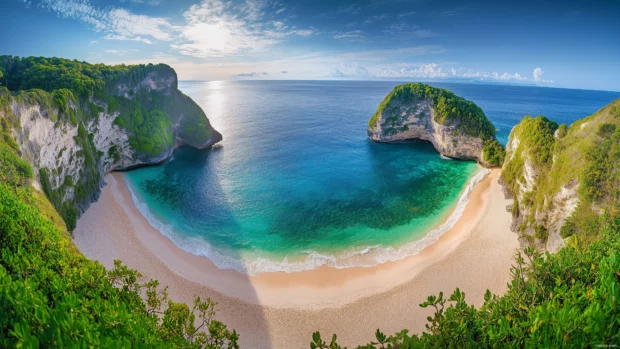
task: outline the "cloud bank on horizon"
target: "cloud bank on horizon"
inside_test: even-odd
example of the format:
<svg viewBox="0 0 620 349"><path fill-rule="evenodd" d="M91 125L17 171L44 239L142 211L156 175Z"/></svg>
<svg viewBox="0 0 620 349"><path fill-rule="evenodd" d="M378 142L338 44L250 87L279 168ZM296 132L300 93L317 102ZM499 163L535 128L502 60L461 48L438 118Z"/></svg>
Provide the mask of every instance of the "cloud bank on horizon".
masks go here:
<svg viewBox="0 0 620 349"><path fill-rule="evenodd" d="M456 80L572 87L620 90L620 81L609 76L620 76L620 69L615 62L620 61L620 26L612 15L620 6L612 2L566 2L561 9L540 1L506 5L480 1L463 6L458 3L402 0L336 1L324 4L311 1L253 0L9 0L7 13L14 21L0 14L0 26L26 26L40 16L53 25L39 34L58 45L39 45L47 49L31 55L52 55L108 63L168 63L177 70L181 79L383 79ZM28 48L2 33L12 54L29 55ZM75 27L83 29L75 35Z"/></svg>

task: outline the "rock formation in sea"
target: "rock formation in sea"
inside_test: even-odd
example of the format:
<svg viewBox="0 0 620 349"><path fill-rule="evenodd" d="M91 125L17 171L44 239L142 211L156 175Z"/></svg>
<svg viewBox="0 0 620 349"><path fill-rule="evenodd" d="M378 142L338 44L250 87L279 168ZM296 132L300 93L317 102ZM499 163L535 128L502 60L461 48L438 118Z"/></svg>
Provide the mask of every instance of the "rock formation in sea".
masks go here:
<svg viewBox="0 0 620 349"><path fill-rule="evenodd" d="M570 125L560 125L542 116L534 117L527 116L511 130L506 150L501 179L507 198L514 198L514 203L507 208L513 213L512 230L519 233L522 245L531 245L554 252L566 244L575 244L580 240L593 239L600 227L602 214L607 210L613 210L618 194L620 166L620 98L589 117L577 121Z"/></svg>
<svg viewBox="0 0 620 349"><path fill-rule="evenodd" d="M382 102L370 121L367 132L369 138L375 141L386 142L409 140L419 140L431 142L440 154L451 158L477 161L486 167L502 165L504 149L495 139L495 128L486 117L481 109L472 102L457 96L450 91L419 83L410 83L395 87Z"/></svg>
<svg viewBox="0 0 620 349"><path fill-rule="evenodd" d="M177 74L167 65L115 66L91 65L87 63L55 59L33 58L21 60L7 56L21 65L22 70L5 78L9 87L14 80L12 91L0 85L0 119L11 126L14 138L21 151L20 156L31 164L35 174L34 186L44 191L71 229L76 219L99 195L104 173L164 162L171 157L174 149L180 146L189 146L202 149L208 148L223 138L210 124L202 109L190 98L178 90ZM50 69L44 74L56 74L55 68L65 66L51 87L31 76L32 67Z"/></svg>

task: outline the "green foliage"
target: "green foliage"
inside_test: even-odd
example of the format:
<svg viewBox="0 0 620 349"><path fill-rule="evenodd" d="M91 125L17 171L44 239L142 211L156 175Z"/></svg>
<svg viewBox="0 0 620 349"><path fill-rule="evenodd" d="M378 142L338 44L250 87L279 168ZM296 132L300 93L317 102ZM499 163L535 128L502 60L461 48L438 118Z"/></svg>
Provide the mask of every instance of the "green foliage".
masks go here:
<svg viewBox="0 0 620 349"><path fill-rule="evenodd" d="M505 150L504 146L495 139L490 140L485 140L483 148L483 157L484 161L493 166L500 166L503 164L505 156Z"/></svg>
<svg viewBox="0 0 620 349"><path fill-rule="evenodd" d="M179 127L178 131L188 143L199 146L205 143L211 136L211 126L202 109L189 97L180 92L175 95L175 99L173 112L184 116L179 121Z"/></svg>
<svg viewBox="0 0 620 349"><path fill-rule="evenodd" d="M560 231L560 236L563 238L567 238L572 235L575 234L576 230L576 226L573 217L569 217L561 228Z"/></svg>
<svg viewBox="0 0 620 349"><path fill-rule="evenodd" d="M599 240L587 246L566 247L553 255L543 255L531 247L517 254L512 269L512 280L505 295L499 296L486 292L483 305L478 309L466 303L464 293L457 288L447 300L441 292L438 296L431 296L419 306L433 309L433 315L429 317L425 332L420 335L408 335L406 330L387 337L377 330L377 342L357 347L361 349L378 348L523 348L545 347L550 348L577 348L615 345L620 339L620 272L620 217L605 215L606 222ZM342 348L334 341L328 345L320 340L320 333L314 333L311 348Z"/></svg>
<svg viewBox="0 0 620 349"><path fill-rule="evenodd" d="M597 201L610 194L614 196L618 196L620 180L617 167L620 160L620 129L616 130L616 125L605 123L600 125L598 133L600 138L595 146L590 147L585 153L586 163L581 178L582 185L579 189L580 193L590 202Z"/></svg>
<svg viewBox="0 0 620 349"><path fill-rule="evenodd" d="M543 242L546 242L548 238L548 233L549 235L547 228L543 225L536 225L534 230L535 232L534 236L538 239Z"/></svg>
<svg viewBox="0 0 620 349"><path fill-rule="evenodd" d="M16 185L25 185L29 179L33 179L33 173L30 165L16 154L13 149L4 143L0 143L0 168L2 169L0 172L0 182L15 186Z"/></svg>
<svg viewBox="0 0 620 349"><path fill-rule="evenodd" d="M399 118L399 107L401 103L410 103L425 100L429 100L434 112L434 120L440 124L447 124L458 123L458 129L462 134L489 140L495 138L495 128L487 118L484 113L475 103L466 100L445 89L436 88L422 83L410 83L401 85L395 87L381 103L378 109L369 122L369 127L374 127L382 113L386 119L384 124L389 124L388 119L391 117Z"/></svg>
<svg viewBox="0 0 620 349"><path fill-rule="evenodd" d="M527 115L515 128L513 137L518 137L520 143L518 147L523 147L529 154L533 162L534 166L544 165L549 164L552 159L555 142L554 133L559 127L557 123L548 119L543 116L537 116L535 119Z"/></svg>
<svg viewBox="0 0 620 349"><path fill-rule="evenodd" d="M139 83L147 74L155 69L171 69L166 66L156 66L150 65L128 66L123 65L109 66L102 64L91 64L84 62L59 58L31 57L22 58L15 56L0 56L0 68L5 72L3 84L10 90L14 91L34 89L41 89L49 92L61 89L73 91L77 96L87 98L93 95L100 95L110 90L109 86L120 81L128 83Z"/></svg>
<svg viewBox="0 0 620 349"><path fill-rule="evenodd" d="M162 288L156 280L143 281L140 274L115 261L115 268L108 271L98 263L87 259L77 251L57 214L47 200L25 182L33 176L31 167L17 156L17 150L0 141L0 173L4 177L0 184L0 348L68 347L121 348L128 347L168 348L172 347L193 348L238 348L238 334L214 319L216 303L208 299L204 301L197 297L191 307L168 299L167 288ZM42 170L40 177L44 190L53 193L46 170ZM69 186L74 185L69 177L63 181Z"/></svg>
<svg viewBox="0 0 620 349"><path fill-rule="evenodd" d="M147 95L139 94L133 100L122 99L118 100L118 108L121 112L120 116L114 120L117 124L131 131L130 138L130 143L132 147L142 153L155 156L170 149L174 144L174 133L172 127L172 122L166 113L159 109L165 107L166 97L154 91Z"/></svg>
<svg viewBox="0 0 620 349"><path fill-rule="evenodd" d="M0 119L0 182L13 186L22 186L27 184L33 177L33 172L31 166L24 160L17 155L18 146L10 133L10 126L7 119Z"/></svg>
<svg viewBox="0 0 620 349"><path fill-rule="evenodd" d="M560 124L558 128L558 138L562 138L566 136L568 128L566 124Z"/></svg>

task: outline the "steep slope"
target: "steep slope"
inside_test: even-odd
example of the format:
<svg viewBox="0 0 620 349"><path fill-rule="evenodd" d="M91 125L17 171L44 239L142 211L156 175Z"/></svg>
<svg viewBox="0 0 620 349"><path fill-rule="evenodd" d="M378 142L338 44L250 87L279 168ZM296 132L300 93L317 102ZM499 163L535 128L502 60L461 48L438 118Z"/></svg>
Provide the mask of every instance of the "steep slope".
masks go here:
<svg viewBox="0 0 620 349"><path fill-rule="evenodd" d="M593 241L605 218L601 215L620 199L620 98L591 116L573 123L570 127L560 125L541 116L535 118L525 117L511 132L506 151L506 160L503 167L502 177L508 197L514 197L512 229L520 233L525 244L533 244L554 252L564 245L565 239L571 237L571 243Z"/></svg>
<svg viewBox="0 0 620 349"><path fill-rule="evenodd" d="M370 121L367 133L372 140L386 142L406 140L421 140L431 142L442 155L458 159L475 160L486 166L497 166L502 164L504 153L503 147L495 140L495 129L491 122L487 119L482 110L472 102L457 96L448 90L436 88L420 83L410 83L395 87L382 102Z"/></svg>
<svg viewBox="0 0 620 349"><path fill-rule="evenodd" d="M180 145L206 149L221 140L221 135L213 129L201 108L179 91L176 73L167 65L118 66L92 65L87 63L54 58L22 58L3 55L0 59L3 75L0 88L0 118L8 120L21 151L20 155L32 165L35 177L33 185L43 190L67 223L69 230L73 229L78 214L84 211L99 195L103 174L110 171L160 163L170 158L174 149Z"/></svg>

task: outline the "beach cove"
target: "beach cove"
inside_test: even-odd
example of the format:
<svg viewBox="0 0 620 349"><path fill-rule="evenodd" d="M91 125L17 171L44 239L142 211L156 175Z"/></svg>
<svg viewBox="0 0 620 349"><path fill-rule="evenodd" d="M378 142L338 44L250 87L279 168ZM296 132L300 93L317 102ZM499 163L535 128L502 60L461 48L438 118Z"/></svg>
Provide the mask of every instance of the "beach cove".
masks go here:
<svg viewBox="0 0 620 349"><path fill-rule="evenodd" d="M451 293L457 286L466 293L468 301L475 305L481 305L485 290L502 293L510 279L509 269L518 246L517 235L510 231L510 213L505 210L508 203L497 180L501 171L493 169L488 176L474 187L464 211L454 227L417 255L367 268L359 267L340 269L326 267L294 273L266 273L250 276L231 270L220 270L207 259L193 255L177 247L152 227L135 206L122 173L113 173L106 176L107 183L98 202L94 203L80 219L74 233L74 241L82 253L110 268L115 259L120 259L131 268L139 269L146 279L156 279L168 287L171 298L190 303L196 295L218 301L218 318L239 332L242 345L255 348L305 348L313 330L336 331L343 344L351 346L369 341L377 327L390 334L406 327L414 332L423 331L429 311L418 306L426 297L440 292ZM372 321L358 321L368 314L372 314Z"/></svg>

